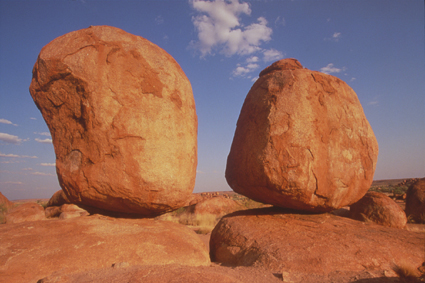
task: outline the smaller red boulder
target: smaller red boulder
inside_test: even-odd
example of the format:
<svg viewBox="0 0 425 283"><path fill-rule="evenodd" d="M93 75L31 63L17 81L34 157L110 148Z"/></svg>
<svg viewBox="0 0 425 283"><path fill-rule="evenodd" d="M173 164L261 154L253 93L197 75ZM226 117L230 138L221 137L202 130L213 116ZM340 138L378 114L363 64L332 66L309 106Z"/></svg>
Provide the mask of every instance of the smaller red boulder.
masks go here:
<svg viewBox="0 0 425 283"><path fill-rule="evenodd" d="M411 185L408 189L406 193L406 209L405 207L406 216L411 219L417 223L425 223L425 177L417 181Z"/></svg>
<svg viewBox="0 0 425 283"><path fill-rule="evenodd" d="M376 192L369 192L361 199L355 203L350 206L350 218L357 220L364 221L371 221L383 226L398 228L403 228L406 224L407 220L405 212L401 208L400 206L389 197L384 194Z"/></svg>

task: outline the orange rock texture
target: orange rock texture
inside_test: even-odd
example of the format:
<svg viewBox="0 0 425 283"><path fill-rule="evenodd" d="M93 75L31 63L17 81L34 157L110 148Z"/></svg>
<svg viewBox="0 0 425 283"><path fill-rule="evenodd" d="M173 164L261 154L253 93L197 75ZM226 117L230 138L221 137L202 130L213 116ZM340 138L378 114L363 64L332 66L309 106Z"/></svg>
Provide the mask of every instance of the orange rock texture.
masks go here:
<svg viewBox="0 0 425 283"><path fill-rule="evenodd" d="M40 205L36 203L30 202L26 203L24 203L10 210L6 216L6 224L18 223L31 221L46 220L44 208Z"/></svg>
<svg viewBox="0 0 425 283"><path fill-rule="evenodd" d="M0 225L0 241L1 245L0 262L0 282L13 282L20 283L33 282L59 272L65 275L95 269L107 268L124 263L128 266L179 264L183 266L210 266L210 261L207 249L205 245L194 232L185 226L169 222L157 221L149 219L115 219L96 215L98 216L82 217L64 220L56 220ZM69 282L65 280L53 282Z"/></svg>
<svg viewBox="0 0 425 283"><path fill-rule="evenodd" d="M226 179L231 188L235 191L257 201L283 207L316 212L332 211L358 201L368 190L372 182L378 155L378 144L355 92L343 81L333 76L306 69L295 59L284 59L273 64L261 72L258 80L254 83L245 100L238 121L226 168Z"/></svg>
<svg viewBox="0 0 425 283"><path fill-rule="evenodd" d="M365 196L355 203L350 206L350 218L362 221L372 221L380 225L397 228L404 228L407 222L406 214L400 206L393 200L389 197L384 194L377 192L368 192Z"/></svg>
<svg viewBox="0 0 425 283"><path fill-rule="evenodd" d="M31 95L42 114L51 132L56 155L56 168L60 184L68 199L73 203L86 205L111 211L152 216L181 207L190 196L194 187L197 162L197 118L191 85L178 63L165 51L142 37L136 36L114 27L104 26L93 26L86 29L71 32L55 39L42 49L33 69L33 76L30 88Z"/></svg>
<svg viewBox="0 0 425 283"><path fill-rule="evenodd" d="M378 272L374 277L388 276L396 276L392 270L395 264L404 262L416 268L423 263L425 234L367 223L333 215L328 213L316 214L296 214L288 209L276 208L264 208L240 211L224 216L212 231L210 243L210 254L212 262L219 262L226 266L251 266L267 268L275 273L289 274L287 282L354 282L352 278L363 272ZM336 280L333 276L347 277L352 279ZM387 280L377 282L392 282Z"/></svg>

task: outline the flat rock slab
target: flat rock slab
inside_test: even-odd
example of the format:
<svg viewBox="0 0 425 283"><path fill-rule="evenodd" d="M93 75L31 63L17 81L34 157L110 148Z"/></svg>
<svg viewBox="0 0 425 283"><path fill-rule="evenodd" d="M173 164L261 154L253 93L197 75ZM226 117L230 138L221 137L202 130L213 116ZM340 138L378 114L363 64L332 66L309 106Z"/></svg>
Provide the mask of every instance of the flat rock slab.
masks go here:
<svg viewBox="0 0 425 283"><path fill-rule="evenodd" d="M64 282L71 283L92 282L137 283L135 282L152 283L164 282L171 283L218 283L262 283L266 282L271 283L278 283L283 281L279 277L268 270L259 268L247 267L229 268L215 265L207 267L194 267L174 265L168 265L164 266L137 266L118 268L113 267L68 275L58 273L43 279L40 283L55 283Z"/></svg>
<svg viewBox="0 0 425 283"><path fill-rule="evenodd" d="M0 282L35 282L56 272L67 274L110 267L114 264L125 262L130 266L137 265L155 265L178 264L188 266L202 266L211 265L207 249L196 233L182 225L149 219L116 219L96 215L94 216L62 220L53 220L21 223L0 226Z"/></svg>
<svg viewBox="0 0 425 283"><path fill-rule="evenodd" d="M340 277L339 282L350 282L360 275L366 273L375 276L393 277L397 275L393 271L394 265L402 262L418 268L424 260L425 248L425 233L380 226L375 224L361 222L329 214L298 214L275 208L265 208L234 212L224 217L213 230L210 242L210 255L212 261L231 266L255 266L270 269L273 273L287 274L287 280L294 282L329 282L330 278Z"/></svg>

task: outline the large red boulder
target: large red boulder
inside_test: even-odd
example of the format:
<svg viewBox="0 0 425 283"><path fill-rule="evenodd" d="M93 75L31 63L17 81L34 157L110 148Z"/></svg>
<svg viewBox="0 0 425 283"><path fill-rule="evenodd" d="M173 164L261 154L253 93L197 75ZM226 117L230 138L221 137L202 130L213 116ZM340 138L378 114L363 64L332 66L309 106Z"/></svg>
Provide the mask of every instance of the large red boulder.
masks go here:
<svg viewBox="0 0 425 283"><path fill-rule="evenodd" d="M26 222L30 221L34 221L45 220L46 218L44 208L40 205L36 203L32 202L28 202L20 205L12 209L7 213L6 218L6 224Z"/></svg>
<svg viewBox="0 0 425 283"><path fill-rule="evenodd" d="M393 200L389 197L384 194L377 192L368 192L364 197L354 204L350 205L350 212L349 216L354 219L362 221L371 221L384 226L398 228L404 228L406 224L407 220L406 215L402 208Z"/></svg>
<svg viewBox="0 0 425 283"><path fill-rule="evenodd" d="M411 219L418 223L425 223L425 177L417 181L411 185L408 189L406 193L406 209L405 207L406 216Z"/></svg>
<svg viewBox="0 0 425 283"><path fill-rule="evenodd" d="M197 118L191 85L178 63L165 51L142 37L133 35L117 28L106 26L93 26L86 29L71 32L55 39L42 49L34 66L30 92L51 132L56 155L56 167L60 184L70 202L112 211L152 216L182 207L190 196L194 187L197 162Z"/></svg>
<svg viewBox="0 0 425 283"><path fill-rule="evenodd" d="M273 64L261 72L259 78L253 85L246 98L241 111L230 152L227 160L226 175L227 182L234 191L257 201L283 207L316 212L332 211L358 201L368 190L372 182L378 155L378 144L355 92L343 81L333 76L306 69L295 59L284 59Z"/></svg>
<svg viewBox="0 0 425 283"><path fill-rule="evenodd" d="M59 272L63 275L118 266L159 265L178 264L184 266L210 266L210 260L206 246L194 232L185 226L169 222L157 221L149 219L117 219L96 215L98 216L82 217L64 220L53 220L4 225L0 225L0 281L22 283L33 282ZM65 279L58 282L69 282ZM100 280L99 282L109 282Z"/></svg>
<svg viewBox="0 0 425 283"><path fill-rule="evenodd" d="M274 273L287 274L287 282L353 282L353 278L365 273L373 274L373 277L396 276L393 270L394 265L402 264L416 268L421 266L424 259L423 245L425 241L425 234L367 223L361 222L327 213L317 214L298 214L293 211L275 208L265 208L241 211L224 216L212 231L210 242L210 255L212 261L220 263L225 266L251 266L267 268ZM376 282L390 282L384 280Z"/></svg>

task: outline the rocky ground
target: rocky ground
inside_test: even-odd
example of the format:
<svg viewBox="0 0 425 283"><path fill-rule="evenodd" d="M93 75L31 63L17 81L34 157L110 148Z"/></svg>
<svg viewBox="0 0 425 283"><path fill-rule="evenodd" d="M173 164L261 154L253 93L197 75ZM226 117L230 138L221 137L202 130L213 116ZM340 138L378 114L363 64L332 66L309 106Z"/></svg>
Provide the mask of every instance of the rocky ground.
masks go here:
<svg viewBox="0 0 425 283"><path fill-rule="evenodd" d="M425 224L409 223L402 230L348 219L345 209L329 214L302 214L279 210L250 200L233 192L210 192L193 195L192 205L173 213L159 217L163 221L140 219L125 219L94 215L67 219L56 218L12 224L0 225L0 282L224 282L360 282L364 283L397 282L424 282L420 272L425 270L421 265L425 260ZM409 180L376 181L372 186L372 190L383 191L404 208L403 191ZM15 205L32 204L47 205L47 199L13 201ZM206 216L213 213L217 216L205 227ZM180 224L160 224L169 221ZM201 217L188 216L194 212ZM213 258L210 263L208 253Z"/></svg>

